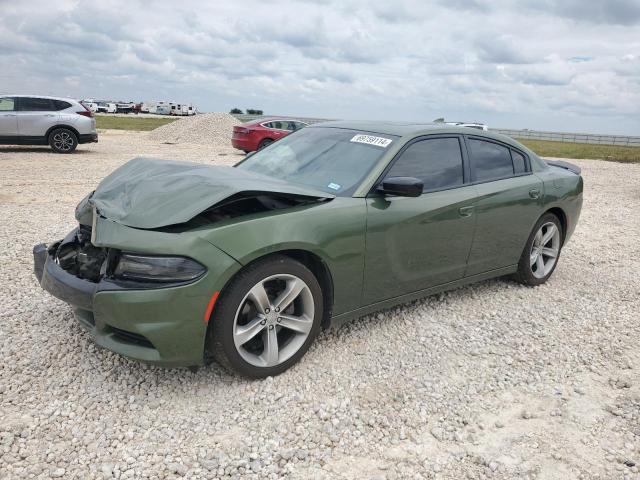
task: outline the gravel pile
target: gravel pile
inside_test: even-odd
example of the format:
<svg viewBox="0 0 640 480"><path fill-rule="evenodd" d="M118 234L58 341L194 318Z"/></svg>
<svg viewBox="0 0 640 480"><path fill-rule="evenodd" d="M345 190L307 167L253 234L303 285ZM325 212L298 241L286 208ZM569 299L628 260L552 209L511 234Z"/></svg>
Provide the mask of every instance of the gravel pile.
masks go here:
<svg viewBox="0 0 640 480"><path fill-rule="evenodd" d="M585 201L581 221L550 282L537 288L527 288L503 279L484 282L358 319L338 331L323 332L299 364L279 377L254 382L231 376L215 365L193 372L183 369L167 370L135 363L96 347L76 323L68 306L40 290L32 273L31 246L38 241L58 239L73 227L73 207L100 178L135 154L153 155L207 162L229 162L240 156L218 148L190 146L182 148L150 142L143 134L103 135L98 144L80 147L78 155L62 156L29 147L0 149L3 172L0 193L0 263L0 479L53 478L78 479L172 479L176 478L299 479L636 479L640 462L640 316L640 218L640 166L579 160L585 179Z"/></svg>
<svg viewBox="0 0 640 480"><path fill-rule="evenodd" d="M230 144L233 127L242 123L228 113L208 113L187 117L183 117L176 121L158 128L152 131L148 135L150 140L159 142L180 144L185 143L208 145L221 145L225 146Z"/></svg>

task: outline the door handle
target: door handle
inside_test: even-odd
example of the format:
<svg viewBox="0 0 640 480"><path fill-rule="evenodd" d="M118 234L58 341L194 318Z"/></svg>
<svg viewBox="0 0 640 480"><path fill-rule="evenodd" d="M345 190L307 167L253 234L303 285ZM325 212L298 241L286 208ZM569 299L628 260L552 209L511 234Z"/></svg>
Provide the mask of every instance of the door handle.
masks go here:
<svg viewBox="0 0 640 480"><path fill-rule="evenodd" d="M540 189L531 189L529 192L529 196L533 199L535 199L539 198L540 194Z"/></svg>
<svg viewBox="0 0 640 480"><path fill-rule="evenodd" d="M460 216L464 217L468 217L472 215L475 207L473 206L465 206L459 208L459 212Z"/></svg>

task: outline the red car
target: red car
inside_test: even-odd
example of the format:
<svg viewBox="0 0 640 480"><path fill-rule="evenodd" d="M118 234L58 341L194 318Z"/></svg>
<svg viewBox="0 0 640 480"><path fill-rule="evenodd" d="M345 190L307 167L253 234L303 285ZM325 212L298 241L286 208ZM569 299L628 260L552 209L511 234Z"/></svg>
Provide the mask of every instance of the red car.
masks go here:
<svg viewBox="0 0 640 480"><path fill-rule="evenodd" d="M262 149L275 141L295 131L307 126L307 124L298 120L284 119L275 118L271 119L266 119L262 118L245 123L239 126L233 127L232 146L237 149L242 150L246 153Z"/></svg>

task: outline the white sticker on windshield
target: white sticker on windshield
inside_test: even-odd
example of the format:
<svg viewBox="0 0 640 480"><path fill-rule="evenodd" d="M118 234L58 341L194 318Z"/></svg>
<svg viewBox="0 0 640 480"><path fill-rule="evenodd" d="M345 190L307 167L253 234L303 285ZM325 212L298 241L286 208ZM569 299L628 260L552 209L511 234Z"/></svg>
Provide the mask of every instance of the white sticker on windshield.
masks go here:
<svg viewBox="0 0 640 480"><path fill-rule="evenodd" d="M327 185L328 188L335 190L340 190L341 186L342 185L337 184L332 182Z"/></svg>
<svg viewBox="0 0 640 480"><path fill-rule="evenodd" d="M386 148L393 141L386 138L368 135L362 134L357 134L350 140L351 142L362 143L381 147Z"/></svg>

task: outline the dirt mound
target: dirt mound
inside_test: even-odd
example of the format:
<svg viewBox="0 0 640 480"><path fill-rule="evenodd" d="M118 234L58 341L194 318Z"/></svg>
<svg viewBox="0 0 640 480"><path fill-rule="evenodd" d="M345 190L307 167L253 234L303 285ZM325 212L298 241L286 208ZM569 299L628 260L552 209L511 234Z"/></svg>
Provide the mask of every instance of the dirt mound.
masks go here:
<svg viewBox="0 0 640 480"><path fill-rule="evenodd" d="M230 146L233 127L242 123L228 113L208 113L206 114L200 114L190 117L183 117L176 121L158 128L150 132L149 136L152 140L165 143L182 143L199 144L223 146Z"/></svg>

